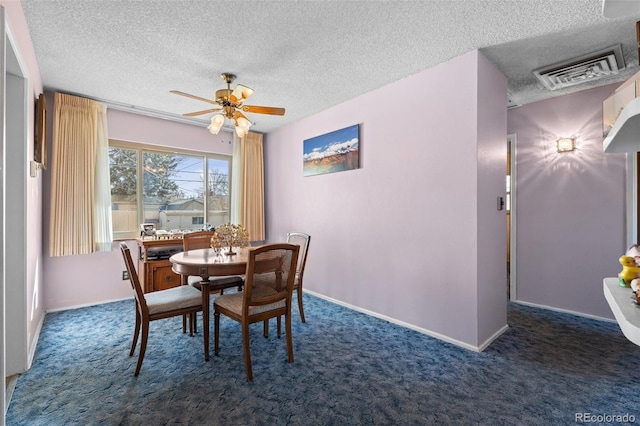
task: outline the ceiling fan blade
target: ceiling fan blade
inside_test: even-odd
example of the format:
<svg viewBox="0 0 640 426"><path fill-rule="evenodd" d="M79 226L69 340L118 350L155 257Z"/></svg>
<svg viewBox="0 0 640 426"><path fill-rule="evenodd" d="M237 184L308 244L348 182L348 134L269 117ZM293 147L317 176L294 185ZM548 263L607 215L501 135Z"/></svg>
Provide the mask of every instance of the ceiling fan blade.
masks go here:
<svg viewBox="0 0 640 426"><path fill-rule="evenodd" d="M190 98L213 104L217 103L213 100L208 99L193 95L183 92L175 90L171 90L170 93L171 93Z"/></svg>
<svg viewBox="0 0 640 426"><path fill-rule="evenodd" d="M245 105L241 107L242 111L261 114L280 115L285 115L285 108L274 107L260 106L253 106Z"/></svg>
<svg viewBox="0 0 640 426"><path fill-rule="evenodd" d="M214 112L222 110L222 108L213 108L215 109L211 109L199 111L188 113L183 114L183 116L191 117L193 116L197 116Z"/></svg>
<svg viewBox="0 0 640 426"><path fill-rule="evenodd" d="M246 86L239 84L238 84L231 94L230 98L232 102L236 102L240 101L241 102L250 97L254 92L254 90Z"/></svg>

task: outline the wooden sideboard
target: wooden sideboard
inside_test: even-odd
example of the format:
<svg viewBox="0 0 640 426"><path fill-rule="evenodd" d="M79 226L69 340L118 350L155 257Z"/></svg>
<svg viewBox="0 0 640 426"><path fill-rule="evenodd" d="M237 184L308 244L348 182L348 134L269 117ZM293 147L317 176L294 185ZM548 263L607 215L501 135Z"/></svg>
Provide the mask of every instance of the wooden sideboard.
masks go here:
<svg viewBox="0 0 640 426"><path fill-rule="evenodd" d="M183 244L182 239L159 239L155 240L149 239L145 240L137 239L138 251L138 272L139 278L145 293L172 288L181 285L181 276L172 272L172 265L169 259L170 255L183 251Z"/></svg>

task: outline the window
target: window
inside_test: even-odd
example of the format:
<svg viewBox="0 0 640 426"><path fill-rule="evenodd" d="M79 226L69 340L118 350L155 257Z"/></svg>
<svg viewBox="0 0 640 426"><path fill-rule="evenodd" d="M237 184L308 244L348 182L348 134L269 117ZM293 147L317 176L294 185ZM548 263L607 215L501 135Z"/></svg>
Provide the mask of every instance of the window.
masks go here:
<svg viewBox="0 0 640 426"><path fill-rule="evenodd" d="M230 193L229 189L230 163L231 159L208 158L208 177L207 182L208 186L207 209L207 222L213 226L230 222Z"/></svg>
<svg viewBox="0 0 640 426"><path fill-rule="evenodd" d="M157 230L196 230L229 222L230 182L231 157L219 155L174 151L170 152L137 147L133 145L111 140L109 150L113 227L114 239L133 238L140 236L140 223L154 223Z"/></svg>
<svg viewBox="0 0 640 426"><path fill-rule="evenodd" d="M137 172L139 152L132 149L109 147L109 164L111 189L112 219L113 235L114 239L130 236L134 236L138 231L139 223L144 223L138 220L138 203Z"/></svg>

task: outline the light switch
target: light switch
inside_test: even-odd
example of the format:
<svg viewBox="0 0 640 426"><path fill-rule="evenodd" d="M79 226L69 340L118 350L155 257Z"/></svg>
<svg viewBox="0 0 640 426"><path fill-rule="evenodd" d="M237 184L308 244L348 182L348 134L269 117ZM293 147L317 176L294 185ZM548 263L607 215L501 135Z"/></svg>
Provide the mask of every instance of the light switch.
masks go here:
<svg viewBox="0 0 640 426"><path fill-rule="evenodd" d="M35 178L36 177L38 176L38 171L40 167L40 164L35 161L31 160L33 161L30 161L30 176Z"/></svg>

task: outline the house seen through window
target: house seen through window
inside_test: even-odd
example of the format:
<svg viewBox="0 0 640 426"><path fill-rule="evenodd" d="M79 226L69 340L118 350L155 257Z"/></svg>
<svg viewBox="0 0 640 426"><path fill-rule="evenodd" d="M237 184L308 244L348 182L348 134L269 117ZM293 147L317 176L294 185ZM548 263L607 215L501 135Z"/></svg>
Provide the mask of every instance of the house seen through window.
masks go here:
<svg viewBox="0 0 640 426"><path fill-rule="evenodd" d="M178 231L197 230L229 222L231 157L218 155L183 152L151 150L124 143L120 144L116 141L110 141L109 155L113 228L114 239L135 238L140 235L140 224L145 223L153 223L157 230Z"/></svg>

